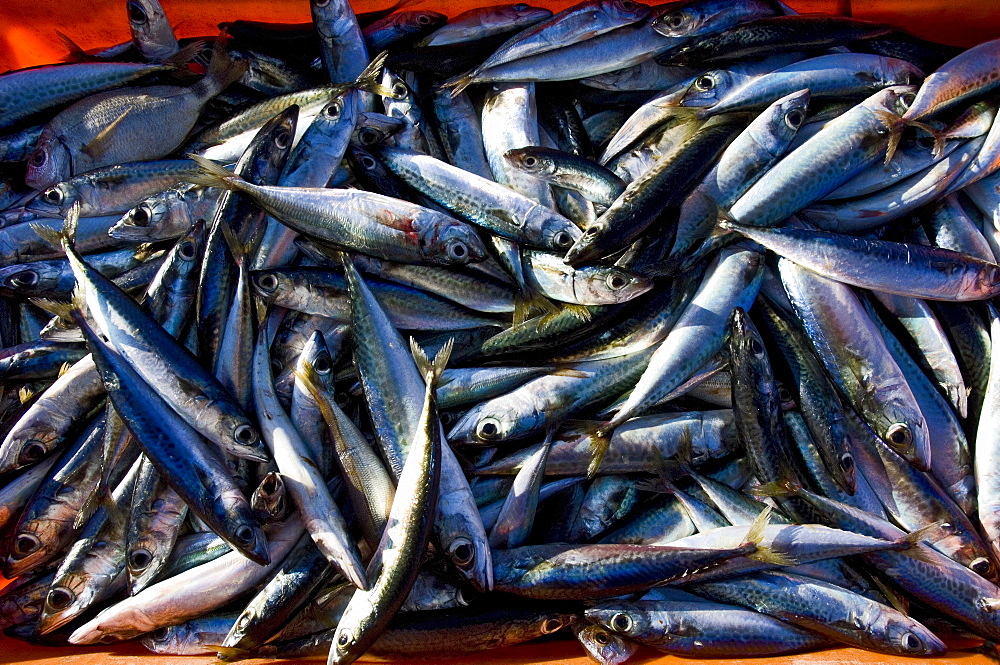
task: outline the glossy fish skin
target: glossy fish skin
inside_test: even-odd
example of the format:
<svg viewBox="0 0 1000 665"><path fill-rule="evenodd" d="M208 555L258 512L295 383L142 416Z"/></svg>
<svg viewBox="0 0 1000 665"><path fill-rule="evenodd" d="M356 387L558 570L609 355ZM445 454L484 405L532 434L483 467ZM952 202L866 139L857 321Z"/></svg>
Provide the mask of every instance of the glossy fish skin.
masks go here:
<svg viewBox="0 0 1000 665"><path fill-rule="evenodd" d="M886 34L892 30L891 26L852 19L828 16L824 17L802 16L779 16L750 21L721 33L695 41L668 54L666 61L670 64L709 66L717 63L772 53L777 50L794 51L832 47L860 39L875 37Z"/></svg>
<svg viewBox="0 0 1000 665"><path fill-rule="evenodd" d="M153 86L121 92L111 91L89 96L63 111L47 124L36 148L29 159L29 171L25 181L35 189L44 189L75 174L113 164L142 160L159 159L179 147L196 122L198 114L206 102L242 75L245 64L233 62L221 48L214 56L207 75L193 86L186 88L175 86ZM165 128L154 136L145 129L153 123Z"/></svg>
<svg viewBox="0 0 1000 665"><path fill-rule="evenodd" d="M526 249L521 254L526 277L530 285L539 293L553 300L579 305L602 305L626 302L646 292L653 287L653 283L642 275L616 267L591 266L571 267L555 255Z"/></svg>
<svg viewBox="0 0 1000 665"><path fill-rule="evenodd" d="M217 190L207 190L189 185L184 185L176 188L168 189L145 200L133 208L107 231L110 236L117 239L138 242L162 240L181 236L199 219L206 219L210 217L219 194Z"/></svg>
<svg viewBox="0 0 1000 665"><path fill-rule="evenodd" d="M410 185L466 219L508 239L557 251L564 251L580 237L580 231L570 221L501 185L469 173L428 156L385 146L377 152L386 165Z"/></svg>
<svg viewBox="0 0 1000 665"><path fill-rule="evenodd" d="M942 65L925 80L912 104L903 117L909 121L919 120L959 103L971 97L984 94L1000 84L1000 80L993 69L984 64L995 59L1000 48L1000 41L994 40L984 42L961 53Z"/></svg>
<svg viewBox="0 0 1000 665"><path fill-rule="evenodd" d="M203 438L165 402L117 352L105 342L78 316L102 379L116 410L148 457L194 512L220 536L239 550L240 555L263 564L268 561L267 546L264 534L250 510L249 503L231 477L231 473L219 453L208 446Z"/></svg>
<svg viewBox="0 0 1000 665"><path fill-rule="evenodd" d="M37 568L70 544L80 529L73 526L78 512L84 509L88 494L92 493L101 474L95 454L101 445L105 420L103 414L89 423L73 444L52 468L49 476L38 486L15 525L6 538L3 574L10 579Z"/></svg>
<svg viewBox="0 0 1000 665"><path fill-rule="evenodd" d="M0 353L0 381L9 382L56 377L64 363L75 364L87 353L78 344L53 343L39 340L4 349Z"/></svg>
<svg viewBox="0 0 1000 665"><path fill-rule="evenodd" d="M557 185L578 191L595 203L608 206L623 192L626 186L624 182L614 174L596 165L590 160L565 152L536 146L510 150L503 156L506 160L525 172Z"/></svg>
<svg viewBox="0 0 1000 665"><path fill-rule="evenodd" d="M930 450L926 424L906 381L857 297L848 287L801 268L785 259L779 259L779 268L782 281L812 344L832 380L871 426L875 433L920 469L930 468Z"/></svg>
<svg viewBox="0 0 1000 665"><path fill-rule="evenodd" d="M714 160L743 128L739 119L732 116L723 116L708 123L658 161L654 167L630 183L622 195L593 223L567 253L566 262L574 266L605 256L625 246L652 225L666 223L664 211L680 203L694 186L708 171Z"/></svg>
<svg viewBox="0 0 1000 665"><path fill-rule="evenodd" d="M711 602L696 598L689 601L662 601L642 600L634 602L607 601L585 611L586 617L609 630L645 645L677 656L706 657L714 656L729 657L736 652L746 656L770 656L822 648L831 644L829 639L761 613L731 605Z"/></svg>
<svg viewBox="0 0 1000 665"><path fill-rule="evenodd" d="M317 34L318 33L324 65L331 82L335 84L348 83L356 79L369 62L369 55L357 18L349 4L340 0L312 0L310 4L311 13Z"/></svg>
<svg viewBox="0 0 1000 665"><path fill-rule="evenodd" d="M439 28L420 42L420 46L438 46L477 40L497 34L501 34L512 29L525 28L553 16L549 9L535 7L522 3L509 5L501 5L471 9L449 19L447 24Z"/></svg>
<svg viewBox="0 0 1000 665"><path fill-rule="evenodd" d="M207 161L201 161L207 172L200 179L207 185L240 191L249 195L268 212L297 231L387 259L418 263L464 264L481 260L486 256L485 248L469 226L444 214L413 204L377 194L357 190L256 186Z"/></svg>
<svg viewBox="0 0 1000 665"><path fill-rule="evenodd" d="M544 599L586 600L624 595L678 578L693 567L710 564L754 551L752 544L732 549L709 550L658 545L595 544L591 545L549 544L494 551L495 590L531 598Z"/></svg>
<svg viewBox="0 0 1000 665"><path fill-rule="evenodd" d="M175 67L161 64L92 62L57 65L7 73L0 79L0 128L12 127L34 114L49 108L82 98L108 88L120 86L152 73L171 71Z"/></svg>
<svg viewBox="0 0 1000 665"><path fill-rule="evenodd" d="M989 368L989 378L985 393L982 410L977 431L976 444L974 451L976 483L978 490L978 513L985 538L996 560L1000 556L1000 521L997 516L996 506L1000 504L1000 481L994 463L1000 441L996 424L998 413L996 407L1000 399L1000 353L993 353ZM1000 317L994 308L989 313L991 343L1000 343Z"/></svg>
<svg viewBox="0 0 1000 665"><path fill-rule="evenodd" d="M129 518L125 536L125 560L129 591L132 596L146 587L164 570L179 535L188 510L187 505L148 458L144 463L136 484L128 514Z"/></svg>
<svg viewBox="0 0 1000 665"><path fill-rule="evenodd" d="M1000 268L995 264L947 250L910 244L866 239L820 231L789 228L756 228L733 224L731 228L764 245L779 255L828 278L863 288L919 298L955 301L989 299L1000 293Z"/></svg>
<svg viewBox="0 0 1000 665"><path fill-rule="evenodd" d="M656 349L646 369L627 401L603 429L608 433L631 417L637 415L676 388L722 346L731 311L737 307L747 307L756 297L762 275L763 256L752 250L728 248L721 251L710 267L701 285L670 333Z"/></svg>
<svg viewBox="0 0 1000 665"><path fill-rule="evenodd" d="M726 582L711 582L692 586L689 590L719 602L737 603L804 627L837 641L885 653L903 655L936 655L944 652L945 645L925 627L894 609L829 584L782 572L764 572Z"/></svg>
<svg viewBox="0 0 1000 665"><path fill-rule="evenodd" d="M749 226L772 226L837 188L853 175L882 157L889 143L890 131L897 125L893 118L905 108L903 101L914 89L906 86L894 86L876 93L849 111L823 126L822 130L790 153L756 182L729 210L729 216L738 223Z"/></svg>
<svg viewBox="0 0 1000 665"><path fill-rule="evenodd" d="M175 54L179 49L173 29L158 0L129 0L126 4L128 19L132 34L132 41L142 54L145 59L151 62L163 62Z"/></svg>
<svg viewBox="0 0 1000 665"><path fill-rule="evenodd" d="M434 525L442 468L442 440L435 399L437 377L447 363L452 346L448 343L433 361L429 360L415 342L411 342L415 360L426 383L422 411L402 470L398 477L396 492L379 551L374 555L382 567L370 591L356 590L338 623L335 639L327 663L348 665L369 650L402 604L415 580Z"/></svg>

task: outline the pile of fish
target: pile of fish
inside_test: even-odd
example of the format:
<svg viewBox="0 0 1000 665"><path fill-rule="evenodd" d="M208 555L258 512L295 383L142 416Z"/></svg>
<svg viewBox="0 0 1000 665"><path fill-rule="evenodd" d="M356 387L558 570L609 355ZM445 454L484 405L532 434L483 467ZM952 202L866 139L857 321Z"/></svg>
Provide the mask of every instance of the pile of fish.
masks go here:
<svg viewBox="0 0 1000 665"><path fill-rule="evenodd" d="M137 638L156 653L218 653L221 658L420 658L469 653L571 631L597 662L617 665L642 645L683 656L761 656L847 645L889 654L928 656L1000 642L1000 353L1000 315L992 302L1000 293L1000 39L965 50L924 41L889 25L833 16L799 15L776 0L699 0L650 6L630 0L588 0L557 13L523 4L483 7L453 17L401 5L357 16L344 0L312 0L310 24L269 24L234 18L216 35L178 40L158 0L127 0L131 42L86 52L64 35L70 62L0 74L0 573L14 581L0 591L0 626L13 637L43 644L92 644Z"/></svg>

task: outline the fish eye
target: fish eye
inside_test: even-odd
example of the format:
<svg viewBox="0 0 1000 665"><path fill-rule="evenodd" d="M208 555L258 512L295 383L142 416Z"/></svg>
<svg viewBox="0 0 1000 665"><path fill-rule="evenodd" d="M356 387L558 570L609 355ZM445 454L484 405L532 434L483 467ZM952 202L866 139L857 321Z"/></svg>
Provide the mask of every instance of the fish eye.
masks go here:
<svg viewBox="0 0 1000 665"><path fill-rule="evenodd" d="M372 157L365 155L360 158L359 161L363 167L367 170L373 170L376 166L376 161Z"/></svg>
<svg viewBox="0 0 1000 665"><path fill-rule="evenodd" d="M463 567L470 565L473 561L475 557L475 549L469 540L463 538L459 538L452 542L449 552L449 556L456 565Z"/></svg>
<svg viewBox="0 0 1000 665"><path fill-rule="evenodd" d="M141 205L132 211L130 218L131 223L135 226L142 227L146 227L149 225L151 218L150 209L145 205Z"/></svg>
<svg viewBox="0 0 1000 665"><path fill-rule="evenodd" d="M314 360L313 365L314 370L319 374L328 374L332 369L330 357L326 354L322 354Z"/></svg>
<svg viewBox="0 0 1000 665"><path fill-rule="evenodd" d="M253 427L247 424L240 424L234 431L233 435L235 440L244 445L254 444L257 440L257 435Z"/></svg>
<svg viewBox="0 0 1000 665"><path fill-rule="evenodd" d="M681 28L685 23L685 15L680 12L675 12L664 17L662 21L664 23L670 28L675 30Z"/></svg>
<svg viewBox="0 0 1000 665"><path fill-rule="evenodd" d="M35 536L28 534L21 534L15 539L14 546L14 553L20 557L27 556L41 548L41 541Z"/></svg>
<svg viewBox="0 0 1000 665"><path fill-rule="evenodd" d="M248 525L244 524L236 528L234 535L239 542L246 545L254 542L255 536L253 528Z"/></svg>
<svg viewBox="0 0 1000 665"><path fill-rule="evenodd" d="M762 345L759 340L752 336L749 341L749 347L751 352L756 356L762 355L764 350Z"/></svg>
<svg viewBox="0 0 1000 665"><path fill-rule="evenodd" d="M330 0L313 0L314 7L315 6L320 8L325 7L329 4Z"/></svg>
<svg viewBox="0 0 1000 665"><path fill-rule="evenodd" d="M524 3L519 3L512 6L513 11L518 11L518 12L527 10L530 6Z"/></svg>
<svg viewBox="0 0 1000 665"><path fill-rule="evenodd" d="M407 96L409 91L408 87L402 82L398 82L393 85L391 89L393 97L398 99L403 98Z"/></svg>
<svg viewBox="0 0 1000 665"><path fill-rule="evenodd" d="M619 613L614 614L609 622L609 627L616 632L626 632L632 629L633 623L632 619L628 614L619 612Z"/></svg>
<svg viewBox="0 0 1000 665"><path fill-rule="evenodd" d="M601 646L607 646L611 641L610 637L607 632L600 631L596 631L593 636L594 642Z"/></svg>
<svg viewBox="0 0 1000 665"><path fill-rule="evenodd" d="M131 1L127 3L127 10L130 21L134 23L144 23L148 22L148 17L145 10L138 2Z"/></svg>
<svg viewBox="0 0 1000 665"><path fill-rule="evenodd" d="M135 571L141 571L149 566L153 559L152 555L146 548L136 548L129 553L128 561L129 567Z"/></svg>
<svg viewBox="0 0 1000 665"><path fill-rule="evenodd" d="M523 158L522 163L525 167L532 168L538 165L539 161L536 157L529 155Z"/></svg>
<svg viewBox="0 0 1000 665"><path fill-rule="evenodd" d="M163 627L165 628L159 628L151 632L150 635L153 640L157 642L161 642L167 639L169 632L169 628Z"/></svg>
<svg viewBox="0 0 1000 665"><path fill-rule="evenodd" d="M430 25L433 21L432 17L426 14L420 14L417 18L417 23L423 25Z"/></svg>
<svg viewBox="0 0 1000 665"><path fill-rule="evenodd" d="M599 234L603 229L603 225L594 224L585 229L584 235L589 236L595 236Z"/></svg>
<svg viewBox="0 0 1000 665"><path fill-rule="evenodd" d="M287 148L291 145L292 139L291 133L287 130L283 130L276 133L274 137L274 143L277 148L283 150Z"/></svg>
<svg viewBox="0 0 1000 665"><path fill-rule="evenodd" d="M477 438L488 441L493 440L499 437L501 433L501 424L496 418L488 417L481 420L476 427L476 434Z"/></svg>
<svg viewBox="0 0 1000 665"><path fill-rule="evenodd" d="M625 287L629 282L628 277L619 272L613 272L607 276L606 281L607 287L613 291L617 291Z"/></svg>
<svg viewBox="0 0 1000 665"><path fill-rule="evenodd" d="M805 116L802 110L798 109L793 109L786 114L784 118L785 124L791 129L795 130L800 127Z"/></svg>
<svg viewBox="0 0 1000 665"><path fill-rule="evenodd" d="M49 606L56 610L63 610L67 608L73 603L75 596L72 592L64 587L54 587L47 593L46 601Z"/></svg>
<svg viewBox="0 0 1000 665"><path fill-rule="evenodd" d="M561 629L564 624L560 619L550 618L544 621L541 627L542 634L551 634Z"/></svg>
<svg viewBox="0 0 1000 665"><path fill-rule="evenodd" d="M283 365L279 359L272 357L270 361L270 364L272 371L275 375L280 374L283 369Z"/></svg>
<svg viewBox="0 0 1000 665"><path fill-rule="evenodd" d="M33 270L29 269L16 273L8 278L8 284L13 288L22 288L34 286L38 283L39 279L38 274Z"/></svg>
<svg viewBox="0 0 1000 665"><path fill-rule="evenodd" d="M257 277L256 281L259 288L266 293L271 293L277 290L278 286L278 279L273 273L266 273Z"/></svg>
<svg viewBox="0 0 1000 665"><path fill-rule="evenodd" d="M237 621L236 625L237 629L241 631L245 631L250 624L253 618L252 612L247 611L242 614Z"/></svg>
<svg viewBox="0 0 1000 665"><path fill-rule="evenodd" d="M553 237L553 242L557 248L568 248L573 242L571 235L565 231L558 231Z"/></svg>
<svg viewBox="0 0 1000 665"><path fill-rule="evenodd" d="M347 647L353 640L352 635L350 631L346 629L342 629L337 636L337 646L342 649Z"/></svg>
<svg viewBox="0 0 1000 665"><path fill-rule="evenodd" d="M716 82L714 77L710 75L704 75L697 78L694 83L694 87L698 90L707 92L713 90L716 86Z"/></svg>
<svg viewBox="0 0 1000 665"><path fill-rule="evenodd" d="M985 578L990 577L993 569L991 562L986 557L980 557L975 559L970 563L969 568L979 575Z"/></svg>
<svg viewBox="0 0 1000 665"><path fill-rule="evenodd" d="M915 99L916 95L910 91L899 96L898 101L899 105L904 112L909 109Z"/></svg>
<svg viewBox="0 0 1000 665"><path fill-rule="evenodd" d="M191 241L185 241L178 247L178 252L182 259L190 261L195 258L196 253L195 244Z"/></svg>
<svg viewBox="0 0 1000 665"><path fill-rule="evenodd" d="M853 456L849 453L845 453L839 457L839 465L841 469L846 473L850 473L854 471L855 467Z"/></svg>
<svg viewBox="0 0 1000 665"><path fill-rule="evenodd" d="M380 134L375 129L366 127L361 129L358 134L358 139L361 144L366 146L375 144L380 140Z"/></svg>
<svg viewBox="0 0 1000 665"><path fill-rule="evenodd" d="M341 111L341 105L339 100L335 102L330 104L324 108L324 114L329 117L334 118L339 118Z"/></svg>
<svg viewBox="0 0 1000 665"><path fill-rule="evenodd" d="M55 205L61 205L63 201L63 194L56 186L47 190L42 196L49 202Z"/></svg>
<svg viewBox="0 0 1000 665"><path fill-rule="evenodd" d="M631 0L621 0L619 3L620 8L626 11L632 11L637 8L637 4Z"/></svg>
<svg viewBox="0 0 1000 665"><path fill-rule="evenodd" d="M895 423L889 427L886 433L886 437L887 441L891 447L902 450L911 446L914 442L912 432L906 424L902 423Z"/></svg>
<svg viewBox="0 0 1000 665"><path fill-rule="evenodd" d="M42 166L47 160L47 154L45 148L41 148L34 151L31 155L29 162L30 166L38 167Z"/></svg>
<svg viewBox="0 0 1000 665"><path fill-rule="evenodd" d="M919 651L923 649L923 644L919 637L911 632L907 632L902 637L901 643L904 648L909 651Z"/></svg>
<svg viewBox="0 0 1000 665"><path fill-rule="evenodd" d="M22 449L18 461L22 464L30 464L41 460L47 452L47 449L42 442L35 440L29 440Z"/></svg>
<svg viewBox="0 0 1000 665"><path fill-rule="evenodd" d="M460 241L454 241L448 245L447 250L448 256L455 261L462 261L467 259L469 254L468 249L464 243Z"/></svg>

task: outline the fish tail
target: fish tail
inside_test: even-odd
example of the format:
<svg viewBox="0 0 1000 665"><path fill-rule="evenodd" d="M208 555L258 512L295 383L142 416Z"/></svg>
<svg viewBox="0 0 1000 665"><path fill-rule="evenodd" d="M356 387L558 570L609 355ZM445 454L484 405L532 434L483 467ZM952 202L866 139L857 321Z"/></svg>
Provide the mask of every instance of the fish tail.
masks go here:
<svg viewBox="0 0 1000 665"><path fill-rule="evenodd" d="M450 94L453 99L460 94L470 85L474 82L475 71L471 71L454 77L453 77L441 85L442 89L446 88L450 88Z"/></svg>
<svg viewBox="0 0 1000 665"><path fill-rule="evenodd" d="M234 58L231 53L225 45L225 39L220 38L216 42L206 75L194 86L202 97L208 98L214 96L243 76L249 68L249 62L243 59Z"/></svg>
<svg viewBox="0 0 1000 665"><path fill-rule="evenodd" d="M925 123L916 121L908 121L907 124L917 128L925 132L933 138L932 156L937 160L943 156L946 143L949 137L947 130L937 130Z"/></svg>
<svg viewBox="0 0 1000 665"><path fill-rule="evenodd" d="M251 651L246 649L231 647L227 647L219 645L204 645L216 652L216 657L221 662L234 662L246 659L251 657Z"/></svg>
<svg viewBox="0 0 1000 665"><path fill-rule="evenodd" d="M754 551L746 555L748 558L769 564L783 567L795 565L799 562L785 554L776 551L769 547L762 545L765 529L769 523L773 509L768 505L761 512L747 530L744 546L754 546Z"/></svg>
<svg viewBox="0 0 1000 665"><path fill-rule="evenodd" d="M890 136L886 151L886 155L884 161L885 166L889 165L898 147L904 131L907 125L912 124L912 121L906 121L898 115L886 110L877 110L873 112L890 130Z"/></svg>
<svg viewBox="0 0 1000 665"><path fill-rule="evenodd" d="M239 190L244 183L243 179L213 161L195 154L189 154L188 158L196 162L200 169L200 173L187 176L187 180L191 183L206 187L213 187L232 190Z"/></svg>
<svg viewBox="0 0 1000 665"><path fill-rule="evenodd" d="M192 61L205 46L204 40L198 40L178 50L178 52L165 59L163 63L167 65L172 65L181 68L188 63Z"/></svg>
<svg viewBox="0 0 1000 665"><path fill-rule="evenodd" d="M592 432L584 435L589 441L591 457L587 472L588 479L594 478L609 448L611 439L611 433L608 429L609 423L605 423Z"/></svg>
<svg viewBox="0 0 1000 665"><path fill-rule="evenodd" d="M382 69L383 69L388 56L388 51L383 51L372 60L359 75L353 85L355 88L369 91L383 97L396 98L396 94L392 89L381 84Z"/></svg>
<svg viewBox="0 0 1000 665"><path fill-rule="evenodd" d="M898 543L898 549L900 553L912 558L931 565L936 565L934 558L918 545L923 541L930 539L930 534L936 532L942 532L949 535L953 530L952 525L944 521L938 521L912 531L901 538Z"/></svg>
<svg viewBox="0 0 1000 665"><path fill-rule="evenodd" d="M445 368L452 352L454 343L454 338L450 338L440 349L433 360L430 360L415 339L411 337L410 342L411 352L421 374L429 385L436 382Z"/></svg>
<svg viewBox="0 0 1000 665"><path fill-rule="evenodd" d="M779 481L774 482L761 485L751 490L750 493L758 497L769 498L795 496L803 489L801 485L794 481L789 480Z"/></svg>
<svg viewBox="0 0 1000 665"><path fill-rule="evenodd" d="M56 30L55 32L58 38L67 49L68 53L64 60L69 61L91 61L96 60L71 38L63 32Z"/></svg>

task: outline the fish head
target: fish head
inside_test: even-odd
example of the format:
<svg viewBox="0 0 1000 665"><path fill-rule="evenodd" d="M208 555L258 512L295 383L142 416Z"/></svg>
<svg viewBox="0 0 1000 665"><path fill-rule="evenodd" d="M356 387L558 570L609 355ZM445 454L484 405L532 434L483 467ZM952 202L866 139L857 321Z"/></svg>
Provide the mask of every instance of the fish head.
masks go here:
<svg viewBox="0 0 1000 665"><path fill-rule="evenodd" d="M604 0L601 4L604 11L615 20L633 22L642 20L648 16L651 10L651 6L631 0Z"/></svg>
<svg viewBox="0 0 1000 665"><path fill-rule="evenodd" d="M280 271L270 270L262 270L260 271L253 271L251 275L251 283L255 293L263 299L268 300L275 296L282 288L282 283L288 280Z"/></svg>
<svg viewBox="0 0 1000 665"><path fill-rule="evenodd" d="M419 213L413 224L418 229L419 245L425 256L433 262L446 265L463 265L481 261L486 258L487 253L482 241L471 226L436 211L427 210Z"/></svg>
<svg viewBox="0 0 1000 665"><path fill-rule="evenodd" d="M373 146L383 142L400 131L406 124L405 120L379 113L366 111L358 114L358 119L352 135L351 144L357 143L362 146Z"/></svg>
<svg viewBox="0 0 1000 665"><path fill-rule="evenodd" d="M574 279L574 293L580 303L591 305L613 304L626 302L650 290L653 286L653 282L648 278L633 272L621 268L600 266L583 268L576 271Z"/></svg>
<svg viewBox="0 0 1000 665"><path fill-rule="evenodd" d="M536 217L536 220L528 220L526 225L538 228L541 244L547 249L560 253L568 251L582 236L583 232L570 220L541 206L537 206L530 212L530 217Z"/></svg>
<svg viewBox="0 0 1000 665"><path fill-rule="evenodd" d="M56 287L62 274L62 270L54 264L49 262L35 262L26 264L17 264L0 269L0 291L10 296L16 295L23 297L37 296L42 297Z"/></svg>
<svg viewBox="0 0 1000 665"><path fill-rule="evenodd" d="M517 3L509 5L496 7L493 12L488 13L488 18L494 18L494 24L505 25L510 21L516 21L520 23L524 23L543 20L553 15L551 10L532 6L526 3Z"/></svg>
<svg viewBox="0 0 1000 665"><path fill-rule="evenodd" d="M776 101L761 114L760 121L753 122L749 128L756 143L775 157L780 157L785 152L803 124L808 112L810 92L807 88L788 95Z"/></svg>
<svg viewBox="0 0 1000 665"><path fill-rule="evenodd" d="M997 294L1000 294L1000 266L991 264L991 265L975 270L966 271L966 278L964 281L967 286L963 291L972 295L978 300L984 297L992 297Z"/></svg>
<svg viewBox="0 0 1000 665"><path fill-rule="evenodd" d="M167 553L158 543L153 541L152 532L148 536L142 535L134 541L130 540L125 558L127 574L129 578L130 590L133 595L145 587L160 569Z"/></svg>
<svg viewBox="0 0 1000 665"><path fill-rule="evenodd" d="M191 225L187 207L178 193L170 189L163 193L148 198L125 214L109 231L110 236L117 239L132 241L150 241L170 237L170 230L178 227L187 228ZM169 235L162 235L165 231Z"/></svg>
<svg viewBox="0 0 1000 665"><path fill-rule="evenodd" d="M670 3L664 9L651 23L654 30L663 36L681 38L692 37L726 30L737 23L774 15L775 11L769 3L759 0L736 2L729 0L698 0L693 2L677 3Z"/></svg>
<svg viewBox="0 0 1000 665"><path fill-rule="evenodd" d="M87 583L87 574L83 572L72 572L53 582L47 593L38 620L38 629L41 634L46 634L66 624L76 617L89 607L95 598L96 592L96 586Z"/></svg>
<svg viewBox="0 0 1000 665"><path fill-rule="evenodd" d="M127 15L133 38L133 42L146 58L156 61L168 58L177 51L177 41L173 29L158 0L129 0L126 4Z"/></svg>
<svg viewBox="0 0 1000 665"><path fill-rule="evenodd" d="M206 649L200 649L191 652L192 647L198 647L196 637L188 628L188 624L179 624L174 626L162 627L148 633L141 638L141 643L153 653L177 655L197 654L204 653Z"/></svg>
<svg viewBox="0 0 1000 665"><path fill-rule="evenodd" d="M26 206L26 210L34 211L41 215L50 216L61 216L61 211L69 209L79 198L79 190L70 182L61 182L45 190L29 204Z"/></svg>
<svg viewBox="0 0 1000 665"><path fill-rule="evenodd" d="M754 326L745 310L738 306L733 310L730 320L730 354L734 366L741 366L749 362L762 362L766 357L766 352L762 338Z"/></svg>
<svg viewBox="0 0 1000 665"><path fill-rule="evenodd" d="M44 132L29 157L25 180L27 185L37 190L44 190L69 178L72 174L72 156L66 145L54 134L48 132Z"/></svg>
<svg viewBox="0 0 1000 665"><path fill-rule="evenodd" d="M886 85L919 86L925 77L925 73L916 66L908 61L896 58L883 58L884 62L884 81Z"/></svg>
<svg viewBox="0 0 1000 665"><path fill-rule="evenodd" d="M611 632L616 634L634 638L642 636L650 632L650 627L647 614L635 603L618 602L601 604L587 609L584 613L586 619L591 622L602 627ZM668 634L669 630L663 630L664 634Z"/></svg>
<svg viewBox="0 0 1000 665"><path fill-rule="evenodd" d="M944 643L928 629L919 623L904 616L896 617L883 613L872 628L874 634L882 633L885 637L887 642L892 645L898 653L910 656L931 656L943 654L947 649Z"/></svg>
<svg viewBox="0 0 1000 665"><path fill-rule="evenodd" d="M467 412L450 431L447 438L449 442L479 445L495 445L511 438L520 438L537 429L543 418L539 415L530 401L515 393L509 393L501 399L495 399L482 403Z"/></svg>
<svg viewBox="0 0 1000 665"><path fill-rule="evenodd" d="M12 579L32 570L55 554L54 547L58 547L61 530L68 527L64 521L44 518L42 519L30 519L19 525L9 538L6 549L9 554L3 562L3 574L7 579Z"/></svg>
<svg viewBox="0 0 1000 665"><path fill-rule="evenodd" d="M736 87L736 79L730 71L724 69L708 70L692 80L680 101L680 106L694 108L700 108L709 107L717 103Z"/></svg>
<svg viewBox="0 0 1000 665"><path fill-rule="evenodd" d="M591 223L566 253L564 260L567 264L574 266L599 258L602 251L599 244L603 239L608 227L606 223L599 219Z"/></svg>
<svg viewBox="0 0 1000 665"><path fill-rule="evenodd" d="M508 150L504 155L504 159L512 166L523 172L537 177L554 174L556 169L555 160L544 151L539 150L534 147L525 147Z"/></svg>
<svg viewBox="0 0 1000 665"><path fill-rule="evenodd" d="M430 31L444 25L447 20L447 16L438 12L427 10L408 11L398 12L393 15L393 25L403 27L410 30Z"/></svg>
<svg viewBox="0 0 1000 665"><path fill-rule="evenodd" d="M343 615L338 623L329 654L328 664L332 665L343 662L352 662L365 651L369 645L362 642L365 637L371 635L371 629L376 617L375 611L368 592L358 592L354 593Z"/></svg>
<svg viewBox="0 0 1000 665"><path fill-rule="evenodd" d="M606 629L599 625L578 623L572 628L577 639L593 660L602 665L619 665L627 660L638 649L638 645Z"/></svg>
<svg viewBox="0 0 1000 665"><path fill-rule="evenodd" d="M42 424L38 426L30 426L20 429L6 440L0 450L0 474L36 464L49 454L59 442L51 427Z"/></svg>
<svg viewBox="0 0 1000 665"><path fill-rule="evenodd" d="M217 520L225 526L225 533L217 534L247 557L265 566L270 560L265 533L254 517L247 500L239 490L234 488L220 493L217 488L212 487L208 490L213 498L213 511Z"/></svg>

